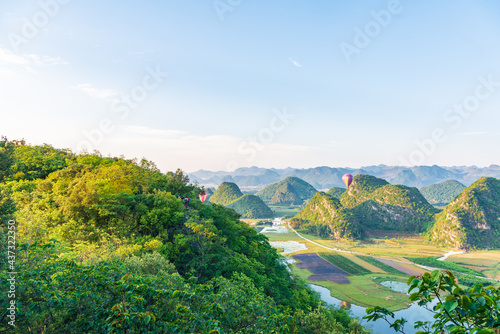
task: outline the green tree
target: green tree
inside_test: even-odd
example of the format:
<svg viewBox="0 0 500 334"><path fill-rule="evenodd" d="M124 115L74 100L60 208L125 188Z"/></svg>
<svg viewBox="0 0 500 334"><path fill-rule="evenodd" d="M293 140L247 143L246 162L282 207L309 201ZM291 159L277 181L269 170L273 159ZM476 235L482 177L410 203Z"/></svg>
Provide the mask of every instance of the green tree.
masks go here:
<svg viewBox="0 0 500 334"><path fill-rule="evenodd" d="M494 329L500 329L500 289L490 286L485 289L481 283L469 289L462 289L457 283L455 276L449 271L442 272L436 270L431 273L426 273L419 277L411 276L408 280L409 292L417 290L410 295L409 300L413 302L417 300L420 306L426 306L437 299L437 303L432 309L434 313L434 322L424 321L416 322L414 328L420 329L417 334L439 334L444 332L454 334L478 334L495 333ZM406 319L389 320L394 318L394 313L380 307L371 307L366 310L368 315L363 318L372 321L383 319L390 323L395 332L404 333Z"/></svg>

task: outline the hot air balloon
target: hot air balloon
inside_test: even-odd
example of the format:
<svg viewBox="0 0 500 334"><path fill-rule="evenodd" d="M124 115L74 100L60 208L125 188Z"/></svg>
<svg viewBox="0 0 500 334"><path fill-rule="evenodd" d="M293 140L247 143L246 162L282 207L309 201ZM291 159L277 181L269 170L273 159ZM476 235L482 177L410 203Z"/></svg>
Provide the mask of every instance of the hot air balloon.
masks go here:
<svg viewBox="0 0 500 334"><path fill-rule="evenodd" d="M199 194L199 198L202 203L205 203L203 202L207 199L208 195L206 192L202 192Z"/></svg>
<svg viewBox="0 0 500 334"><path fill-rule="evenodd" d="M346 186L347 187L349 187L351 184L353 180L353 176L350 174L345 174L344 176L343 174L342 180Z"/></svg>
<svg viewBox="0 0 500 334"><path fill-rule="evenodd" d="M341 304L341 308L345 309L346 310L350 310L351 306L351 303L346 301L342 301Z"/></svg>

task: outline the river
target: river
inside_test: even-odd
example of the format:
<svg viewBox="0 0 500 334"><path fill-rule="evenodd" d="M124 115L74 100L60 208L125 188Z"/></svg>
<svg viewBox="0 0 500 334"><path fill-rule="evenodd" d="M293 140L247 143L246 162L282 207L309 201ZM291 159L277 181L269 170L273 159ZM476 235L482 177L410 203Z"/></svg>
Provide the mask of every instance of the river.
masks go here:
<svg viewBox="0 0 500 334"><path fill-rule="evenodd" d="M426 309L414 303L409 308L394 312L395 316L395 319L404 318L408 321L405 327L404 332L407 334L415 334L417 330L412 327L415 321L433 321L433 313ZM366 315L365 308L357 305L352 304L350 310L353 316L358 317L366 329L367 328L372 329L374 334L387 334L396 333L394 329L390 328L388 323L381 319L375 322L366 322L366 320L362 320L362 317ZM331 296L329 289L316 285L310 284L311 288L315 291L319 292L322 300L331 305L340 307L341 300Z"/></svg>

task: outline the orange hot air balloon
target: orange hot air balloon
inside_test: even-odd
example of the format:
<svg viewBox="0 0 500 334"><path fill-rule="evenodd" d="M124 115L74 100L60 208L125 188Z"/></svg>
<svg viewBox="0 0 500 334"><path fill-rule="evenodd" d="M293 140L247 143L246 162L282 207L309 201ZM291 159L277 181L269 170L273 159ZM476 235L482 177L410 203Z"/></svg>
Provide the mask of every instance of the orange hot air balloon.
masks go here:
<svg viewBox="0 0 500 334"><path fill-rule="evenodd" d="M203 202L207 199L208 195L206 192L202 192L199 194L199 198L202 203L205 203Z"/></svg>
<svg viewBox="0 0 500 334"><path fill-rule="evenodd" d="M345 174L344 176L343 174L342 180L346 186L347 187L349 187L351 184L353 180L353 176L350 174Z"/></svg>

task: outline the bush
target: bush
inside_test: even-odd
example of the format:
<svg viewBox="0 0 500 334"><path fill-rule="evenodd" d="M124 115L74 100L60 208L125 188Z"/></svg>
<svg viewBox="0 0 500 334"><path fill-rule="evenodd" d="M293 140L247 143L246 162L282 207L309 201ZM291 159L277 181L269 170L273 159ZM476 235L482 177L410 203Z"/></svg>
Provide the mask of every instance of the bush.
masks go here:
<svg viewBox="0 0 500 334"><path fill-rule="evenodd" d="M146 253L139 257L134 255L124 260L124 264L128 269L134 273L143 274L151 274L155 275L162 272L166 274L171 274L176 272L175 266L166 259L159 253L155 251L156 252L150 253Z"/></svg>

